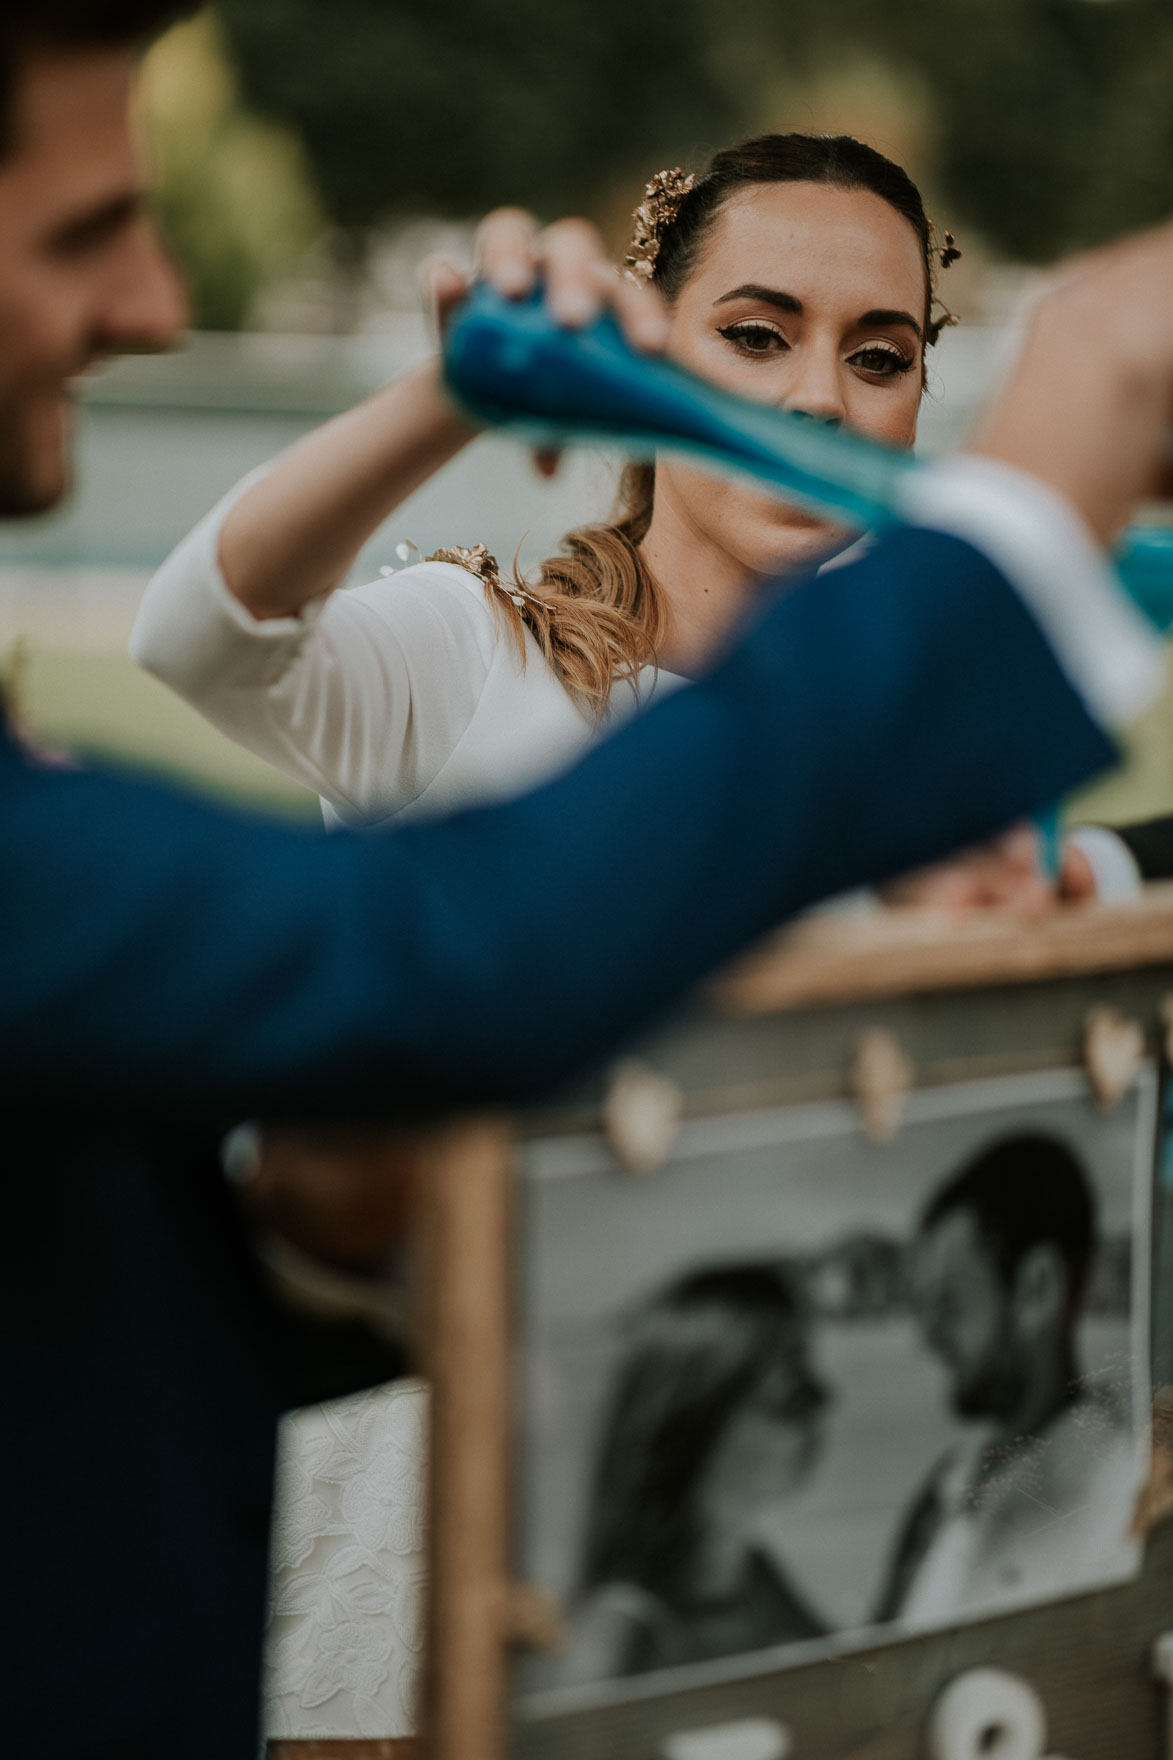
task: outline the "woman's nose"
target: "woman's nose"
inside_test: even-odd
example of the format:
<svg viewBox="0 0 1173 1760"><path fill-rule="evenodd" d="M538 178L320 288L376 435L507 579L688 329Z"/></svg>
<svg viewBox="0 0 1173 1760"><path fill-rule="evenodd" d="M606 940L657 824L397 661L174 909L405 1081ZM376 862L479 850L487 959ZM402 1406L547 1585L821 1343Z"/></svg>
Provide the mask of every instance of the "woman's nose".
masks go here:
<svg viewBox="0 0 1173 1760"><path fill-rule="evenodd" d="M795 407L787 403L785 406L791 414L803 419L809 419L831 427L837 427L843 424L844 418L842 414L826 412L799 407Z"/></svg>
<svg viewBox="0 0 1173 1760"><path fill-rule="evenodd" d="M826 425L837 427L844 423L846 414L839 374L838 358L823 358L818 351L812 350L794 363L797 369L782 401L783 409Z"/></svg>

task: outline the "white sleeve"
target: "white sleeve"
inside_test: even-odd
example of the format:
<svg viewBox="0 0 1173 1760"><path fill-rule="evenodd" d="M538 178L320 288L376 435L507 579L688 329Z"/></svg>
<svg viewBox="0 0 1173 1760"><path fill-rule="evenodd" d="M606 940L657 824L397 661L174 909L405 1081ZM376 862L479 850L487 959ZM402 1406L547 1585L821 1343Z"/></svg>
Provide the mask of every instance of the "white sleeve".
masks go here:
<svg viewBox="0 0 1173 1760"><path fill-rule="evenodd" d="M380 817L404 808L435 778L469 725L487 676L498 637L480 581L449 564L422 564L361 587L337 591L309 603L295 616L257 621L229 590L218 562L219 536L224 518L252 478L239 485L172 553L147 588L131 634L131 656L233 740L324 797L347 820Z"/></svg>
<svg viewBox="0 0 1173 1760"><path fill-rule="evenodd" d="M1095 882L1095 896L1104 903L1129 902L1142 894L1144 883L1140 868L1127 844L1112 830L1104 826L1089 825L1076 828L1068 834L1066 841L1078 849L1087 861Z"/></svg>
<svg viewBox="0 0 1173 1760"><path fill-rule="evenodd" d="M1163 646L1150 624L1128 599L1108 560L1070 504L1054 490L1023 471L979 455L961 454L907 474L902 492L902 513L910 523L958 536L983 551L1020 594L1094 719L1107 728L1118 728L1130 722L1161 693L1165 683Z"/></svg>

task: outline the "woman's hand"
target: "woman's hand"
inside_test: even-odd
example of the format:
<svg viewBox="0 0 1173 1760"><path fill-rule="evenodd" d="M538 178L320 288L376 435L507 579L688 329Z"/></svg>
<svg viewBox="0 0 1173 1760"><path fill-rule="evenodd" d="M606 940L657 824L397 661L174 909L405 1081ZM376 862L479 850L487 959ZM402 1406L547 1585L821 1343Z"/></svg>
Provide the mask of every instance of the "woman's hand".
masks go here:
<svg viewBox="0 0 1173 1760"><path fill-rule="evenodd" d="M986 844L962 852L952 859L904 876L881 891L885 904L921 906L960 912L983 908L999 908L1029 914L1041 914L1059 904L1057 884L1043 872L1039 836L1034 827L1024 822Z"/></svg>
<svg viewBox="0 0 1173 1760"><path fill-rule="evenodd" d="M668 311L658 290L621 274L607 258L601 235L587 220L566 218L540 230L532 217L519 209L504 208L490 213L477 230L473 270L465 271L444 258L434 258L424 266L421 279L438 334L442 336L451 315L467 295L474 280L484 279L506 298L524 298L543 279L552 314L567 328L580 328L592 322L603 310L611 310L630 343L642 352L658 352L667 345ZM542 450L534 455L539 473L549 476L557 469L558 454Z"/></svg>
<svg viewBox="0 0 1173 1760"><path fill-rule="evenodd" d="M668 337L668 311L658 290L622 275L608 259L600 233L584 219L563 219L541 230L531 216L518 209L502 208L488 215L477 229L472 270L465 271L443 258L431 259L422 272L424 289L440 332L475 280L484 279L506 298L519 299L530 293L539 279L544 280L549 308L560 323L569 328L581 328L609 309L634 347L650 353L663 349Z"/></svg>
<svg viewBox="0 0 1173 1760"><path fill-rule="evenodd" d="M435 358L407 373L380 393L297 442L231 509L220 533L219 558L229 589L257 620L285 617L334 588L346 574L363 544L403 500L460 451L477 432L444 392L440 363ZM521 210L503 209L491 214L478 229L473 268L466 272L445 261L433 261L424 272L425 290L440 330L476 278L483 277L508 298L523 298L543 277L552 311L568 327L584 326L609 309L634 347L649 351L662 349L669 333L666 307L657 291L627 280L608 262L601 237L587 221L569 218L544 229ZM553 454L538 454L538 467L547 475L556 467Z"/></svg>

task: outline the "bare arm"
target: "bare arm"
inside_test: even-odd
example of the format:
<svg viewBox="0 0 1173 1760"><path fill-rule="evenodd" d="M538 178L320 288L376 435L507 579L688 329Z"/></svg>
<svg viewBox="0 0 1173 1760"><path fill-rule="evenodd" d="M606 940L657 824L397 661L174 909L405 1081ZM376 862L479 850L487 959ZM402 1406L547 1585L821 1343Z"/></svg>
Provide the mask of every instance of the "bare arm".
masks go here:
<svg viewBox="0 0 1173 1760"><path fill-rule="evenodd" d="M399 504L476 436L445 395L439 359L432 359L294 445L231 509L220 535L220 565L231 592L259 621L289 616L342 581L366 540ZM587 324L605 303L611 305L636 347L662 348L668 326L657 294L621 280L607 268L599 235L584 221L563 221L539 234L530 218L516 210L501 210L484 221L478 240L479 271L505 294L516 297L528 292L539 271L546 277L551 307L566 325ZM465 277L445 264L431 272L429 291L441 322L468 289Z"/></svg>
<svg viewBox="0 0 1173 1760"><path fill-rule="evenodd" d="M344 579L364 543L394 509L472 439L476 431L461 418L442 391L439 360L431 359L361 404L306 436L280 457L231 510L220 534L220 563L230 591L259 620L288 616Z"/></svg>

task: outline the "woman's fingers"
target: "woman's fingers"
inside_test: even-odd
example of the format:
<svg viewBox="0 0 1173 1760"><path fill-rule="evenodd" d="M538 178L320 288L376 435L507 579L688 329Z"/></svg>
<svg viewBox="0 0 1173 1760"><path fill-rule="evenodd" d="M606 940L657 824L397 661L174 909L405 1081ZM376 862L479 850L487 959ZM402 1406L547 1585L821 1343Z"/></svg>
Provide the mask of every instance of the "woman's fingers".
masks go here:
<svg viewBox="0 0 1173 1760"><path fill-rule="evenodd" d="M1063 898L1069 901L1078 902L1094 899L1097 894L1096 875L1086 854L1075 844L1068 840L1063 849L1060 874L1060 888Z"/></svg>
<svg viewBox="0 0 1173 1760"><path fill-rule="evenodd" d="M669 315L667 305L658 289L644 282L637 282L626 275L615 273L613 277L612 305L619 322L629 340L637 347L650 352L659 352L666 347L669 335Z"/></svg>
<svg viewBox="0 0 1173 1760"><path fill-rule="evenodd" d="M606 256L602 239L596 228L582 220L563 220L544 230L537 242L545 276L550 307L557 320L569 327L579 327L592 321L605 309L612 311L630 342L639 349L653 352L664 348L668 337L668 313L661 295L653 288L636 284L620 273Z"/></svg>
<svg viewBox="0 0 1173 1760"><path fill-rule="evenodd" d="M657 289L632 283L609 262L601 235L591 223L582 219L563 219L540 231L532 218L519 209L502 209L490 214L478 229L476 251L479 274L508 298L522 297L531 291L539 277L544 281L550 309L560 323L573 329L588 325L605 310L611 310L631 343L640 350L655 351L664 348L668 333L668 311Z"/></svg>
<svg viewBox="0 0 1173 1760"><path fill-rule="evenodd" d="M598 315L605 302L605 286L609 268L601 237L589 222L579 219L565 219L548 226L538 238L537 246L545 276L548 303L553 316L569 327L579 327L588 323Z"/></svg>
<svg viewBox="0 0 1173 1760"><path fill-rule="evenodd" d="M537 227L532 217L520 209L502 208L486 217L477 230L475 251L479 274L503 295L510 298L522 297L532 289L537 278L538 264L535 246Z"/></svg>
<svg viewBox="0 0 1173 1760"><path fill-rule="evenodd" d="M1039 838L1034 826L1020 823L984 845L958 854L955 858L905 877L884 889L883 895L888 903L925 905L948 910L1000 907L1030 914L1051 908L1056 900L1055 883L1041 869Z"/></svg>

